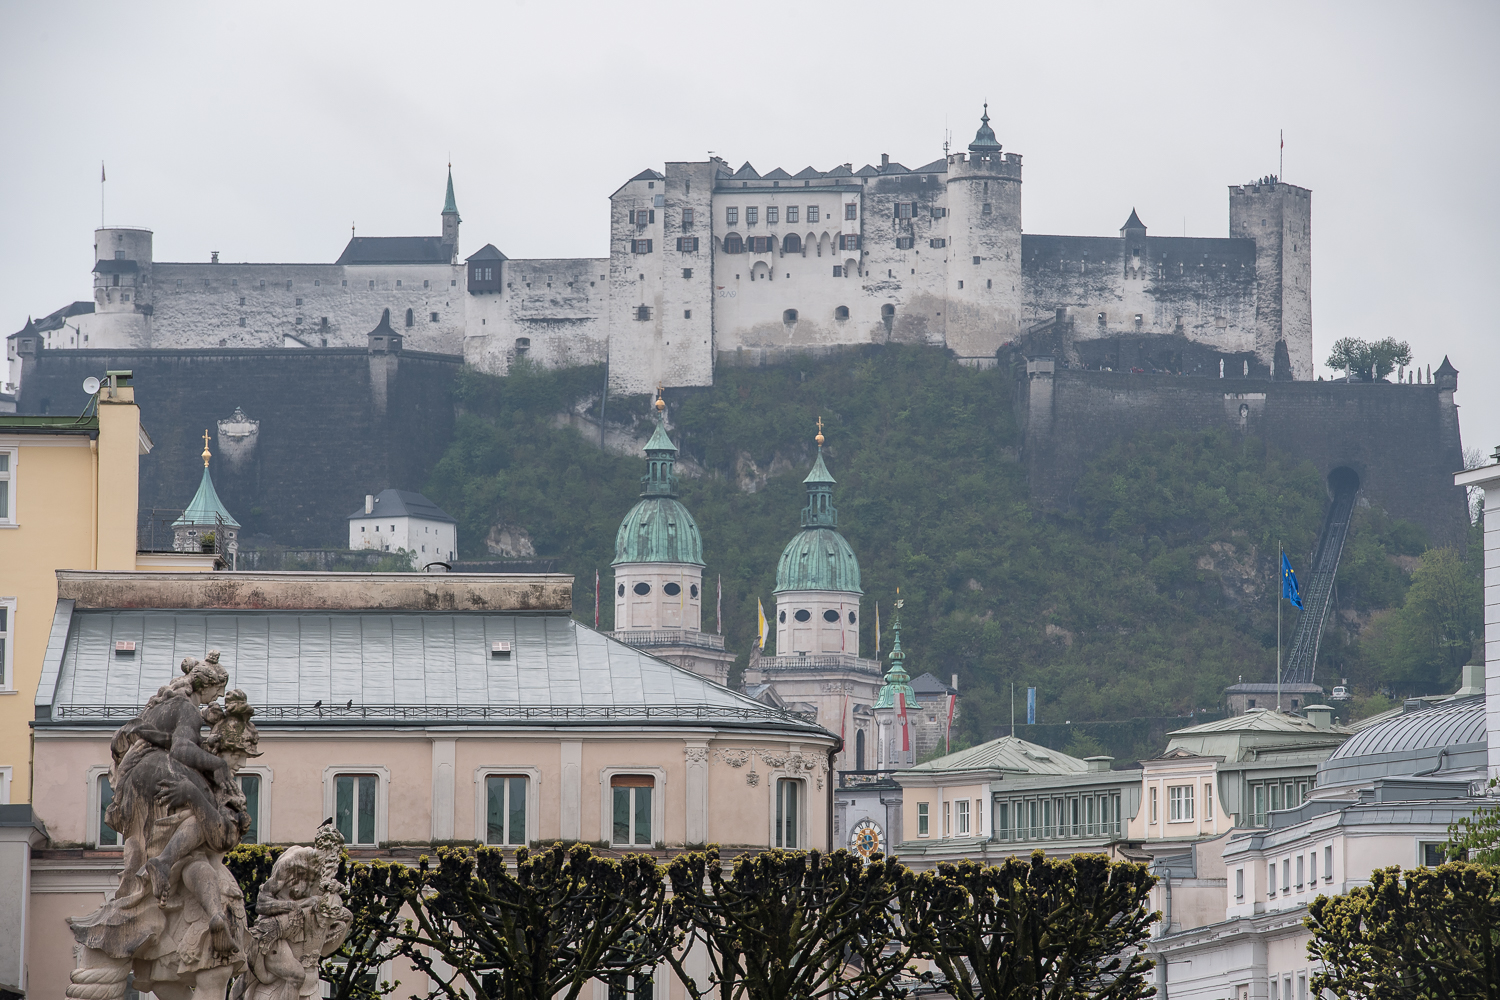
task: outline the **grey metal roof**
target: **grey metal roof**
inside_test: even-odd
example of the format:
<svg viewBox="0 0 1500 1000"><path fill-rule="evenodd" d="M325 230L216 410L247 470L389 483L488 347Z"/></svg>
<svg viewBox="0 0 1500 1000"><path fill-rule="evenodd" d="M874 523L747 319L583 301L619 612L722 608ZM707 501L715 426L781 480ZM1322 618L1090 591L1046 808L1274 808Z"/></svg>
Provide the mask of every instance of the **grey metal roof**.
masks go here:
<svg viewBox="0 0 1500 1000"><path fill-rule="evenodd" d="M1066 774L1085 773L1090 769L1087 762L1056 750L1052 750L1012 736L1004 736L977 746L904 769L902 773L917 775L956 770L999 769L1041 774Z"/></svg>
<svg viewBox="0 0 1500 1000"><path fill-rule="evenodd" d="M1487 756L1486 710L1484 697L1475 697L1397 716L1355 734L1319 767L1318 785L1334 785L1368 781L1382 777L1425 775L1444 777L1458 776L1471 770L1482 776Z"/></svg>
<svg viewBox="0 0 1500 1000"><path fill-rule="evenodd" d="M925 693L935 696L944 696L958 693L956 689L952 688L930 672L925 672L911 681L911 686L914 692L920 696Z"/></svg>
<svg viewBox="0 0 1500 1000"><path fill-rule="evenodd" d="M449 724L672 724L687 721L775 724L826 736L825 731L562 617L473 613L362 613L74 610L60 602L38 695L38 725L114 724L134 714L159 687L177 676L180 660L218 648L232 686L245 690L261 724L395 725L437 721ZM122 639L137 643L133 655L118 655L114 644ZM492 655L494 642L510 642L510 655Z"/></svg>
<svg viewBox="0 0 1500 1000"><path fill-rule="evenodd" d="M373 512L367 514L363 507L350 515L347 520L356 520L374 517L397 517L408 516L456 524L455 520L430 500L418 493L387 488L374 497Z"/></svg>
<svg viewBox="0 0 1500 1000"><path fill-rule="evenodd" d="M451 249L440 236L413 236L409 237L352 237L336 263L347 265L374 264L449 264L451 257Z"/></svg>

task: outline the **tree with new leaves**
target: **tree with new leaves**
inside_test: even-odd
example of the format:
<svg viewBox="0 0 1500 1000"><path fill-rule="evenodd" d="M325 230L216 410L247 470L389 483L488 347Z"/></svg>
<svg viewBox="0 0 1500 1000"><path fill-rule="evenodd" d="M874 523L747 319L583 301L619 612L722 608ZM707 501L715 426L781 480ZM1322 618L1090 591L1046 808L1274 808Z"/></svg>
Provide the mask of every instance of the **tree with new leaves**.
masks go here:
<svg viewBox="0 0 1500 1000"><path fill-rule="evenodd" d="M1478 808L1469 816L1461 818L1449 826L1449 840L1446 846L1446 858L1451 861L1467 860L1492 868L1500 866L1500 804ZM1492 791L1500 786L1500 779L1490 778L1487 787Z"/></svg>
<svg viewBox="0 0 1500 1000"><path fill-rule="evenodd" d="M1399 366L1411 364L1412 354L1408 343L1388 337L1374 342L1368 342L1358 338L1346 337L1336 341L1326 364L1336 370L1350 372L1365 381L1382 380Z"/></svg>
<svg viewBox="0 0 1500 1000"><path fill-rule="evenodd" d="M1066 859L1048 858L1038 850L1029 859L1009 858L997 865L984 865L968 860L923 874L911 905L901 915L919 954L930 958L947 979L946 990L957 1000L1075 1000L1135 1000L1155 992L1145 979L1154 963L1139 952L1160 914L1147 910L1148 894L1155 881L1142 864L1110 861L1105 855L1079 855Z"/></svg>
<svg viewBox="0 0 1500 1000"><path fill-rule="evenodd" d="M909 907L917 876L894 860L875 855L868 863L844 849L832 853L772 851L738 857L726 871L716 846L702 852L679 855L667 868L672 887L671 920L686 933L685 947L667 958L694 1000L715 996L721 1000L854 1000L891 995L890 986L909 961L910 951L901 930L899 913ZM688 967L694 953L704 954L710 971L707 981L699 981Z"/></svg>
<svg viewBox="0 0 1500 1000"><path fill-rule="evenodd" d="M431 998L502 1000L576 1000L590 980L647 974L676 944L680 936L666 919L666 881L660 867L649 856L629 854L617 861L596 856L587 845L555 846L542 850L517 849L512 870L500 848L438 848L436 860L423 856L404 900L411 918L395 935L402 955L429 978Z"/></svg>
<svg viewBox="0 0 1500 1000"><path fill-rule="evenodd" d="M1372 872L1370 883L1335 897L1320 896L1311 904L1305 922L1312 932L1307 954L1321 965L1309 984L1319 996L1325 989L1335 997L1368 1000L1430 1000L1454 997L1485 997L1500 1000L1500 873L1485 866L1451 862L1438 867L1407 870L1393 867Z"/></svg>

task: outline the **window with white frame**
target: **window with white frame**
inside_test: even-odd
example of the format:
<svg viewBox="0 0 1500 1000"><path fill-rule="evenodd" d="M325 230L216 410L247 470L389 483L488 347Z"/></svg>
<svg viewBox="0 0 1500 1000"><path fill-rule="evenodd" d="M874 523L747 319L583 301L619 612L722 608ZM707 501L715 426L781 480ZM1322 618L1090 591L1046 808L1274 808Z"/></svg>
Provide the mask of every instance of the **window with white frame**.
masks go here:
<svg viewBox="0 0 1500 1000"><path fill-rule="evenodd" d="M618 774L611 777L612 809L612 844L618 846L649 846L654 843L652 826L655 779L652 775Z"/></svg>
<svg viewBox="0 0 1500 1000"><path fill-rule="evenodd" d="M105 814L112 802L113 792L110 782L110 777L108 773L97 776L97 789L98 807L95 845L101 848L123 847L121 835L106 823Z"/></svg>
<svg viewBox="0 0 1500 1000"><path fill-rule="evenodd" d="M1244 895L1244 868L1238 868L1235 874L1235 899L1243 899Z"/></svg>
<svg viewBox="0 0 1500 1000"><path fill-rule="evenodd" d="M917 805L917 815L918 837L928 837L930 834L930 816L929 812L930 806L928 802L919 802Z"/></svg>
<svg viewBox="0 0 1500 1000"><path fill-rule="evenodd" d="M801 846L800 825L802 792L800 779L777 779L775 795L775 846L779 848L797 848Z"/></svg>
<svg viewBox="0 0 1500 1000"><path fill-rule="evenodd" d="M241 836L241 843L261 843L263 830L260 823L261 813L262 780L260 774L240 773L237 777L246 801L245 809L251 820L250 828Z"/></svg>
<svg viewBox="0 0 1500 1000"><path fill-rule="evenodd" d="M17 454L16 450L0 450L0 525L15 525L15 470Z"/></svg>
<svg viewBox="0 0 1500 1000"><path fill-rule="evenodd" d="M529 779L524 775L490 774L485 777L486 813L486 825L485 842L491 845L525 845L527 841L527 787Z"/></svg>
<svg viewBox="0 0 1500 1000"><path fill-rule="evenodd" d="M5 766L0 766L0 805L10 804L10 789L13 771L11 766L7 765Z"/></svg>
<svg viewBox="0 0 1500 1000"><path fill-rule="evenodd" d="M638 973L633 975L613 974L607 980L607 1000L647 1000L654 996L654 978L648 973Z"/></svg>
<svg viewBox="0 0 1500 1000"><path fill-rule="evenodd" d="M1333 849L1332 845L1325 845L1323 849L1324 853L1323 877L1326 882L1331 882L1333 878Z"/></svg>
<svg viewBox="0 0 1500 1000"><path fill-rule="evenodd" d="M339 774L334 777L334 813L335 825L350 846L375 846L377 842L376 826L378 777L373 774Z"/></svg>
<svg viewBox="0 0 1500 1000"><path fill-rule="evenodd" d="M0 691L14 689L13 657L14 652L12 639L16 606L16 598L0 598Z"/></svg>
<svg viewBox="0 0 1500 1000"><path fill-rule="evenodd" d="M951 817L951 802L943 802L942 836L946 837L951 836L952 832Z"/></svg>
<svg viewBox="0 0 1500 1000"><path fill-rule="evenodd" d="M1193 786L1189 785L1168 787L1170 821L1175 822L1191 821L1193 817Z"/></svg>
<svg viewBox="0 0 1500 1000"><path fill-rule="evenodd" d="M1205 782L1203 786L1203 803L1204 819L1209 820L1213 819L1213 786L1211 782Z"/></svg>
<svg viewBox="0 0 1500 1000"><path fill-rule="evenodd" d="M1158 823L1158 791L1157 787L1153 786L1149 789L1149 823L1154 824Z"/></svg>
<svg viewBox="0 0 1500 1000"><path fill-rule="evenodd" d="M970 832L970 805L967 799L955 801L956 817L956 836L968 836Z"/></svg>

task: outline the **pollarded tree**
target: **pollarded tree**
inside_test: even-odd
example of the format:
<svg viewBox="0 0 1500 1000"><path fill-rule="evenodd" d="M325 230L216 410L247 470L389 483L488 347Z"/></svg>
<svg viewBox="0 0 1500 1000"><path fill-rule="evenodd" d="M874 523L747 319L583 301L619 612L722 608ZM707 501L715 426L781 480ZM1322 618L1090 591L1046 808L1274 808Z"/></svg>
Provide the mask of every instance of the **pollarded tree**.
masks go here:
<svg viewBox="0 0 1500 1000"><path fill-rule="evenodd" d="M995 866L966 861L925 873L902 915L918 954L930 958L947 979L946 990L957 1000L1069 1000L1133 1000L1153 993L1145 978L1154 963L1139 952L1159 914L1147 910L1148 893L1155 881L1143 865L1110 861L1105 855L1078 855L1068 859L1049 859L1038 851L1029 859L1010 858Z"/></svg>
<svg viewBox="0 0 1500 1000"><path fill-rule="evenodd" d="M483 997L492 1000L575 1000L591 980L648 975L681 938L666 920L667 892L663 870L647 855L629 855L619 860L600 858L582 843L568 848L558 844L544 851L517 850L513 872L498 848L439 848L435 865L425 856L418 867L418 889L405 900L413 919L398 935L402 954L434 984L430 996L456 1000Z"/></svg>
<svg viewBox="0 0 1500 1000"><path fill-rule="evenodd" d="M1411 350L1407 342L1388 337L1374 342L1367 342L1359 338L1342 338L1336 341L1326 364L1336 370L1348 371L1367 381L1382 380L1399 366L1410 364L1412 357Z"/></svg>
<svg viewBox="0 0 1500 1000"><path fill-rule="evenodd" d="M680 855L667 867L673 890L672 921L686 933L686 951L675 952L667 958L695 1000L716 995L721 1000L852 1000L891 995L890 984L905 966L911 953L902 938L899 916L904 897L916 888L916 876L898 862L877 856L868 863L842 849L830 854L774 850L736 858L727 873L715 846L704 852ZM700 982L688 966L699 953L708 965L708 980Z"/></svg>
<svg viewBox="0 0 1500 1000"><path fill-rule="evenodd" d="M1336 897L1320 897L1311 904L1305 922L1312 932L1307 954L1323 967L1312 976L1311 987L1320 994L1325 989L1337 997L1365 1000L1424 1000L1455 997L1485 997L1500 1000L1500 878L1493 869L1466 863L1450 863L1435 868L1407 870L1394 867L1372 872L1370 883Z"/></svg>

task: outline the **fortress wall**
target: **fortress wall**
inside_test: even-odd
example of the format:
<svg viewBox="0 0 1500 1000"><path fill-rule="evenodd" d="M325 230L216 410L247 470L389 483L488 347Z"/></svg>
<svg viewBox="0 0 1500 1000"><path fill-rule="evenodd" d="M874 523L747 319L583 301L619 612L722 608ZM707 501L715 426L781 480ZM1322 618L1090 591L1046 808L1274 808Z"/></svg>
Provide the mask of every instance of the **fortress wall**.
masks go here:
<svg viewBox="0 0 1500 1000"><path fill-rule="evenodd" d="M1075 319L1075 340L1091 340L1138 334L1179 334L1224 353L1257 351L1257 272L1254 240L1243 239L1149 237L1137 242L1113 237L1022 236L1027 324L1046 322L1058 308L1069 308ZM1260 359L1268 366L1272 358L1269 353Z"/></svg>
<svg viewBox="0 0 1500 1000"><path fill-rule="evenodd" d="M191 500L201 476L202 433L206 428L214 439L212 473L221 500L243 526L239 538L274 530L275 542L298 547L341 546L347 543L346 516L362 505L364 495L389 487L420 490L453 435L454 411L451 389L461 358L414 352L375 356L363 350L329 348L303 350L43 351L27 367L19 402L20 413L81 413L87 399L80 386L85 377L109 370L133 370L137 401L155 448L141 459L140 506L181 509ZM219 439L218 424L238 408L259 426L254 436L235 444Z"/></svg>
<svg viewBox="0 0 1500 1000"><path fill-rule="evenodd" d="M1425 526L1434 545L1458 542L1465 534L1467 511L1464 489L1452 485L1452 474L1463 467L1457 413L1450 390L1433 385L1359 384L1181 377L1090 371L1059 371L1053 376L1036 376L1021 383L1016 397L1019 421L1024 430L1023 455L1033 496L1049 506L1066 507L1086 464L1117 441L1144 432L1221 427L1259 437L1296 459L1310 461L1325 478L1334 469L1345 465L1360 475L1361 496L1394 516Z"/></svg>
<svg viewBox="0 0 1500 1000"><path fill-rule="evenodd" d="M607 347L608 259L570 258L556 259L506 260L501 265L503 282L500 293L464 294L468 334L462 347L466 361L486 371L503 375L524 345L526 355L546 367L563 367L603 362Z"/></svg>
<svg viewBox="0 0 1500 1000"><path fill-rule="evenodd" d="M282 347L285 336L293 336L313 347L365 347L365 336L378 324L384 309L391 309L391 322L409 349L454 353L460 351L465 327L462 268L444 265L229 264L156 263L151 266L151 345L176 349ZM405 327L406 310L413 312L413 326Z"/></svg>

